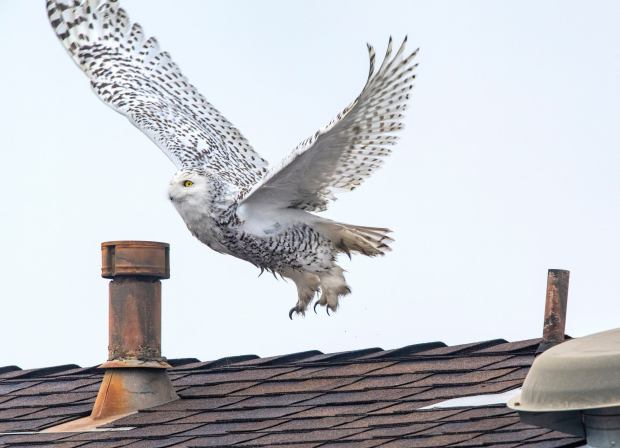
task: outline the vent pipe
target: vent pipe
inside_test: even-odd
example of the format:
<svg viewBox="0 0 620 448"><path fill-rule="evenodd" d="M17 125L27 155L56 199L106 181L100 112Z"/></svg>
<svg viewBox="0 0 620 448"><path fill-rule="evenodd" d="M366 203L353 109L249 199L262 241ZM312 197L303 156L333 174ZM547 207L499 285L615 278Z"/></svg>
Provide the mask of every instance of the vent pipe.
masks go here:
<svg viewBox="0 0 620 448"><path fill-rule="evenodd" d="M543 330L543 338L536 352L540 353L558 344L564 342L565 334L568 290L570 273L568 270L550 269L548 271L546 297Z"/></svg>
<svg viewBox="0 0 620 448"><path fill-rule="evenodd" d="M109 333L108 360L99 367L106 370L90 416L51 428L45 432L82 431L92 429L134 412L178 399L166 371L170 366L161 355L161 280L169 278L169 245L165 243L141 241L116 241L102 243L102 276L111 280L109 284Z"/></svg>

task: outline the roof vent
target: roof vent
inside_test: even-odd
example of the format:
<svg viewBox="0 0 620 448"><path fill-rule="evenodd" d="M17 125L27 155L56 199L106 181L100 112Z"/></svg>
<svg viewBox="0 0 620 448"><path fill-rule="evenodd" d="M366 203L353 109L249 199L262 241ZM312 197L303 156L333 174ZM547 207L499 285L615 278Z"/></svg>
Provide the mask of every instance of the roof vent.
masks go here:
<svg viewBox="0 0 620 448"><path fill-rule="evenodd" d="M519 412L521 420L526 423L549 428L587 438L588 447L616 447L620 445L620 328L568 341L550 349L537 358L526 378L521 395L508 402L509 407Z"/></svg>
<svg viewBox="0 0 620 448"><path fill-rule="evenodd" d="M136 411L178 399L166 371L170 366L161 355L161 279L169 279L169 245L165 243L140 241L117 241L102 243L102 276L112 280L109 284L109 335L108 360L99 367L106 370L90 416L50 428L45 432L59 432L82 431L92 429Z"/></svg>

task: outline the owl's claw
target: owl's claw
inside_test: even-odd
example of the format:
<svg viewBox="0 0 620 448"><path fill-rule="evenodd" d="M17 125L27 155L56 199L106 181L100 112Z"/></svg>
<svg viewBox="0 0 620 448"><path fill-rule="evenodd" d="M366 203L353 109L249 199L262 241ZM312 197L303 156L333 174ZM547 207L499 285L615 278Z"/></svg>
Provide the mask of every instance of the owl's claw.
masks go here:
<svg viewBox="0 0 620 448"><path fill-rule="evenodd" d="M291 308L288 313L290 321L291 320L293 320L293 313L300 314L303 316L305 315L305 310L299 309L298 308L296 305L295 307Z"/></svg>
<svg viewBox="0 0 620 448"><path fill-rule="evenodd" d="M331 307L329 304L321 304L320 300L317 300L314 304L313 309L315 313L316 314L317 314L317 310L316 309L318 305L325 306L326 312L328 316L332 316L331 315L330 311ZM333 312L333 309L332 310Z"/></svg>

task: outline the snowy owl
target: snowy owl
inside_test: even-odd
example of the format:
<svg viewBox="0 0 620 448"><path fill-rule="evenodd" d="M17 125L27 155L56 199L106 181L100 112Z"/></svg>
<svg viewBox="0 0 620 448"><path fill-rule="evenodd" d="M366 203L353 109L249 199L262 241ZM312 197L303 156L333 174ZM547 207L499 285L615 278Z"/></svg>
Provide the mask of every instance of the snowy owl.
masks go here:
<svg viewBox="0 0 620 448"><path fill-rule="evenodd" d="M304 314L313 297L318 296L315 306L325 306L328 313L338 308L339 299L351 291L336 260L337 254L357 252L367 256L383 255L389 249L389 229L352 225L333 221L310 213L324 211L335 192L353 190L380 166L398 139L394 132L403 128L403 116L413 87L416 51L405 54L406 37L393 55L391 37L384 59L375 73L375 51L368 45L370 67L367 80L359 96L325 127L301 142L277 168L271 168L237 129L210 104L185 77L166 51L161 51L156 38L146 38L139 23L131 23L127 14L115 0L47 0L47 12L54 31L75 62L88 77L93 90L102 101L125 116L163 151L178 169L169 184L169 198L193 235L215 251L248 261L260 268L293 280L299 296L289 315Z"/></svg>

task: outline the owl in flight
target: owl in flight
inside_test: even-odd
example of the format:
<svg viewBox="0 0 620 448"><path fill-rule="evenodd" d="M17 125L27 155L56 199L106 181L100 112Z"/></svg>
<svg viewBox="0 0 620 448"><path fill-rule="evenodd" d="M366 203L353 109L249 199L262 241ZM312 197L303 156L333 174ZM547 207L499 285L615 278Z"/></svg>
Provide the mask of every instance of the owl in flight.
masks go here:
<svg viewBox="0 0 620 448"><path fill-rule="evenodd" d="M413 87L416 51L405 53L406 38L394 54L390 39L384 59L375 72L375 50L368 44L370 67L366 83L358 97L325 127L301 142L279 166L271 168L246 139L187 79L154 37L146 38L140 25L132 22L116 0L47 0L47 12L54 31L73 59L89 79L93 90L102 101L125 116L163 151L178 169L168 187L169 197L193 235L215 251L248 261L260 268L290 279L295 283L298 293L297 303L289 312L303 315L315 294L319 294L316 304L333 311L337 309L340 298L351 291L336 260L337 254L357 252L367 256L383 255L389 249L389 229L345 224L324 218L312 213L324 211L336 192L353 190L382 165L397 140L396 132L403 128L403 116Z"/></svg>

